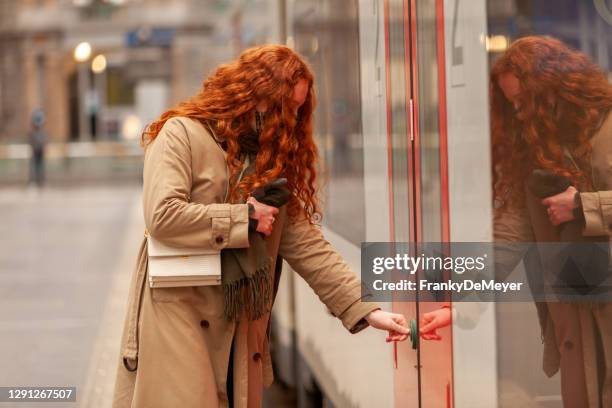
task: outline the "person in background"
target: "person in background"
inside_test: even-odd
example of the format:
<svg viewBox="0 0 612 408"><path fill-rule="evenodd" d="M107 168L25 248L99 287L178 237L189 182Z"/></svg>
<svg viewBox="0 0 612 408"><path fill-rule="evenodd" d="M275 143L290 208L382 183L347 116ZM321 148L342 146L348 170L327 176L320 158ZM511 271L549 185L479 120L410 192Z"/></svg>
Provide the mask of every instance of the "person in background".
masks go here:
<svg viewBox="0 0 612 408"><path fill-rule="evenodd" d="M38 109L33 112L31 119L31 128L29 134L29 142L31 150L30 175L29 179L31 183L35 183L38 188L42 187L44 185L45 177L44 156L47 139L47 134L44 128L45 120L45 116L42 110Z"/></svg>

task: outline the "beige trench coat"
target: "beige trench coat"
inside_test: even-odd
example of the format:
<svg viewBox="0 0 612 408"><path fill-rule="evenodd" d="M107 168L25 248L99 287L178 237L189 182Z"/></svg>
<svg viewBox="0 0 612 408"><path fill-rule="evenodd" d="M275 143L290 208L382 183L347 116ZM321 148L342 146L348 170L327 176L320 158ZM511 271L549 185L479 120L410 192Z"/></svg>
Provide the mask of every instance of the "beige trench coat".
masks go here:
<svg viewBox="0 0 612 408"><path fill-rule="evenodd" d="M553 376L561 367L562 375L562 390L566 406L591 408L612 407L612 303L550 303L536 302L544 345L543 368L547 376ZM592 151L591 163L594 191L580 191L585 221L582 236L612 236L612 113L610 113L598 131L591 139ZM501 214L496 214L494 228L496 242L544 242L559 241L559 229L550 223L546 210L541 201L526 190L527 194L525 207L513 208ZM603 374L603 386L599 387L598 365L608 367L608 372ZM600 330L601 342L598 341L596 327ZM581 395L587 397L588 403L581 399ZM580 241L582 237L576 236L574 241ZM517 254L517 259L524 254Z"/></svg>
<svg viewBox="0 0 612 408"><path fill-rule="evenodd" d="M261 407L262 387L272 384L273 376L269 347L269 313L256 321L226 322L223 317L223 295L221 286L169 288L150 288L147 279L146 236L141 245L137 263L131 283L127 315L125 320L113 404L115 408L228 407L226 381L231 344L234 338L234 405L240 408ZM226 157L216 138L198 121L183 117L169 119L145 153L143 203L145 223L149 233L167 245L223 249L248 247L248 205L224 203L228 185ZM350 333L356 333L368 326L363 317L380 306L373 302L362 302L361 282L340 256L324 238L319 227L310 224L303 218L289 218L283 207L276 218L272 234L266 239L268 252L275 260L280 255L306 281L322 301Z"/></svg>

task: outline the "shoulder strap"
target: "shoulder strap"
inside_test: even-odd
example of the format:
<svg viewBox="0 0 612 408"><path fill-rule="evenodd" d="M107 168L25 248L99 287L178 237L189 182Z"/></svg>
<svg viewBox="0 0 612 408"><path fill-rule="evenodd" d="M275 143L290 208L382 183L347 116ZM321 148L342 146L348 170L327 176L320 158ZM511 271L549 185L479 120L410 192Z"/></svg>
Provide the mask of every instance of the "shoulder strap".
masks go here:
<svg viewBox="0 0 612 408"><path fill-rule="evenodd" d="M573 165L578 171L581 171L580 167L577 164L568 148L565 146L564 145L563 150L565 155L570 161Z"/></svg>

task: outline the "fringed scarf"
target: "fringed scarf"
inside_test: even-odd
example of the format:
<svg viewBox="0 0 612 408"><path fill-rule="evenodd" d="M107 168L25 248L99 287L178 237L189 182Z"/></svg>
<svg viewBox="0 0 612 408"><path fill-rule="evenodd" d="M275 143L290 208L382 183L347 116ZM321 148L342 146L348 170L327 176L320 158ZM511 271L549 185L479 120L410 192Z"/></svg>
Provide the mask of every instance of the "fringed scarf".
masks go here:
<svg viewBox="0 0 612 408"><path fill-rule="evenodd" d="M227 320L238 320L244 314L248 320L257 320L267 312L273 296L273 283L272 258L267 252L266 243L261 235L253 229L249 228L249 248L228 248L221 251L222 282L224 294L224 315ZM240 138L240 145L241 151L249 156L249 163L242 176L252 173L255 168L255 159L259 149L258 136L256 132L255 134L245 135Z"/></svg>

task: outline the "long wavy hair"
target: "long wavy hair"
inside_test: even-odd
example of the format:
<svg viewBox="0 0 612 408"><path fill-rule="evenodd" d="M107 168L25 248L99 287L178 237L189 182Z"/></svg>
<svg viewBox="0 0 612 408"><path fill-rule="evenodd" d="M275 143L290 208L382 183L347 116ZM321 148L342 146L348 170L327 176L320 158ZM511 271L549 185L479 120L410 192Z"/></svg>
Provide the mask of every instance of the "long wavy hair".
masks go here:
<svg viewBox="0 0 612 408"><path fill-rule="evenodd" d="M288 47L280 45L263 45L244 50L236 60L218 67L213 74L204 81L201 92L163 113L160 118L149 125L142 135L143 147L154 140L168 119L177 116L186 116L211 125L217 136L224 139L227 144L227 163L230 170L230 200L235 203L238 198L244 199L253 190L278 177L287 177L287 186L292 193L288 206L288 214L293 215L303 212L311 223L321 218L316 187L318 153L312 134L312 123L315 106L315 96L313 88L314 77L310 69L303 59ZM254 173L243 178L239 184L235 183L244 161L240 146L239 139L252 132L252 125L257 104L263 101L268 105L259 139L260 148L257 155ZM295 116L294 87L301 79L308 82L308 92L305 100Z"/></svg>
<svg viewBox="0 0 612 408"><path fill-rule="evenodd" d="M591 186L590 174L591 138L601 125L605 116L612 106L612 88L602 70L585 55L554 38L541 36L528 36L513 42L506 52L494 63L490 77L492 150L493 164L494 198L501 208L510 202L519 203L524 200L523 181L534 168L547 169L572 181L573 186ZM511 73L518 79L521 91L518 97L520 110L516 112L513 104L506 99L498 82L501 74ZM570 151L579 168L567 165L564 159L564 146Z"/></svg>

